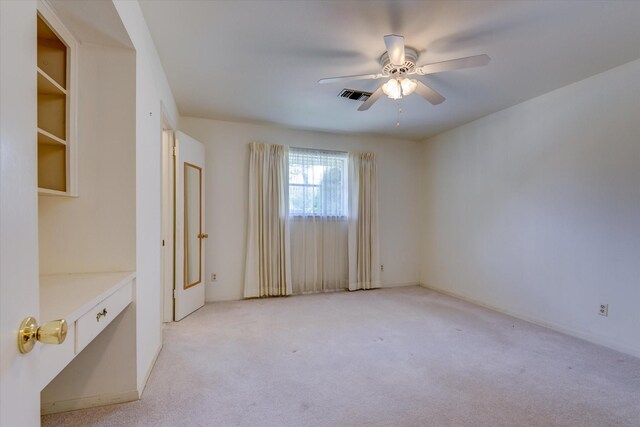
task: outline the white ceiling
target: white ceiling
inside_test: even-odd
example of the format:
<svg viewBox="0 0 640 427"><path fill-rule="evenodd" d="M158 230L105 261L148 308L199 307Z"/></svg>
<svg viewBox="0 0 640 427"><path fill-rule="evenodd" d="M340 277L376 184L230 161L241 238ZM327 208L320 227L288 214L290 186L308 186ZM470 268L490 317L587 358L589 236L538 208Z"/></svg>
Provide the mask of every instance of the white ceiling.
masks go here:
<svg viewBox="0 0 640 427"><path fill-rule="evenodd" d="M640 1L366 1L362 0L344 1L160 1L142 0L141 5L181 114L187 116L239 121L268 122L288 127L343 133L366 133L419 140L636 59L640 58ZM405 44L421 51L418 65L484 53L493 58L488 66L426 76L420 78L448 99L435 107L415 94L402 100L401 128L396 128L397 104L383 97L367 112L357 112L360 102L336 97L344 87L373 92L382 81L358 81L345 84L318 85L317 80L324 77L379 72L378 58L385 51L383 36L392 33L405 35Z"/></svg>
<svg viewBox="0 0 640 427"><path fill-rule="evenodd" d="M73 0L48 0L50 4L66 26L80 43L99 45L112 47L133 49L133 45L113 3L104 1L80 2Z"/></svg>

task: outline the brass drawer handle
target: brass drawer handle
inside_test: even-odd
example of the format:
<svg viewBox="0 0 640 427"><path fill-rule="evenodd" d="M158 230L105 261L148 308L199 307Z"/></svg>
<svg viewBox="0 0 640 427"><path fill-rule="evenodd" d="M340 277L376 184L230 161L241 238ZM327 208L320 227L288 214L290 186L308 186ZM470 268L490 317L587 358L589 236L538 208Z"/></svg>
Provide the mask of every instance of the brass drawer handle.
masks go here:
<svg viewBox="0 0 640 427"><path fill-rule="evenodd" d="M197 236L198 239L205 239L209 237L207 233L199 233Z"/></svg>
<svg viewBox="0 0 640 427"><path fill-rule="evenodd" d="M107 311L105 307L102 311L103 312L98 312L96 316L96 319L99 323L100 318L106 316L108 312Z"/></svg>

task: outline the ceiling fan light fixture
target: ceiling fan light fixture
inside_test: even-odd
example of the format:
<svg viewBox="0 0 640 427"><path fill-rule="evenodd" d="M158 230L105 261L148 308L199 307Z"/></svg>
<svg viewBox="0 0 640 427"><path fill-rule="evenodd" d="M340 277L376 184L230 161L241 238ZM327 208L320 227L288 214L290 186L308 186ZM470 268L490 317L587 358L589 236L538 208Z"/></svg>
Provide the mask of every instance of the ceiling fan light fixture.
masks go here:
<svg viewBox="0 0 640 427"><path fill-rule="evenodd" d="M405 78L400 81L400 83L402 90L402 94L403 96L407 96L413 93L417 87L417 81L414 79L412 79Z"/></svg>
<svg viewBox="0 0 640 427"><path fill-rule="evenodd" d="M401 99L403 95L402 87L400 82L397 78L392 78L382 86L383 92L391 99Z"/></svg>
<svg viewBox="0 0 640 427"><path fill-rule="evenodd" d="M318 83L332 83L341 81L360 80L368 80L389 79L369 95L357 111L367 111L384 93L389 99L398 100L415 92L431 104L438 105L445 101L444 97L432 88L419 80L407 78L407 76L418 75L422 76L446 71L483 66L489 63L490 57L484 54L448 60L423 65L415 67L420 53L415 49L404 45L404 36L391 34L383 37L387 51L380 56L379 61L382 68L381 73L373 74L364 74L320 79ZM398 113L400 113L400 102L398 102Z"/></svg>

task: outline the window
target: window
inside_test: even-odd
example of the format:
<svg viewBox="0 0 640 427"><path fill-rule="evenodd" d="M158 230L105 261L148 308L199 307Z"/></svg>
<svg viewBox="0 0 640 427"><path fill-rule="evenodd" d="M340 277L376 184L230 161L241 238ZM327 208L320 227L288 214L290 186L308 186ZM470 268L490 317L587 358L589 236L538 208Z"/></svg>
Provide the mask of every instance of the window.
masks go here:
<svg viewBox="0 0 640 427"><path fill-rule="evenodd" d="M290 148L289 153L289 216L328 216L347 217L347 153L321 150Z"/></svg>

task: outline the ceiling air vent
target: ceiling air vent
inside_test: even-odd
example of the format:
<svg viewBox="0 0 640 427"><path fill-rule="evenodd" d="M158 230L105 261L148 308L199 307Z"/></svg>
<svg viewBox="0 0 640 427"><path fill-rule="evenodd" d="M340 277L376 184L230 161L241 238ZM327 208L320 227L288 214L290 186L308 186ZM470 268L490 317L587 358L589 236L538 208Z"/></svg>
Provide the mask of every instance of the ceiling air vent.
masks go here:
<svg viewBox="0 0 640 427"><path fill-rule="evenodd" d="M338 95L338 97L347 98L352 100L361 101L365 101L373 94L370 92L366 92L350 89L343 89Z"/></svg>

